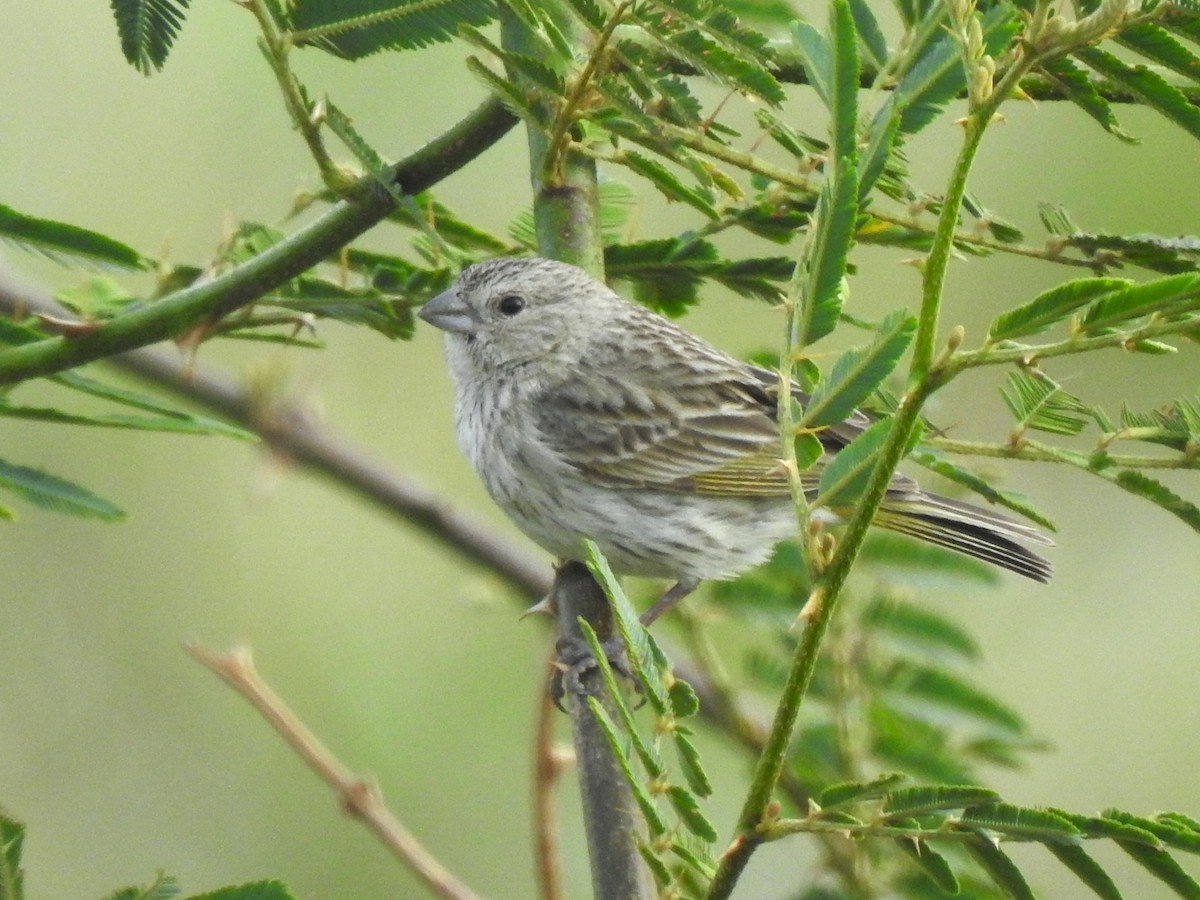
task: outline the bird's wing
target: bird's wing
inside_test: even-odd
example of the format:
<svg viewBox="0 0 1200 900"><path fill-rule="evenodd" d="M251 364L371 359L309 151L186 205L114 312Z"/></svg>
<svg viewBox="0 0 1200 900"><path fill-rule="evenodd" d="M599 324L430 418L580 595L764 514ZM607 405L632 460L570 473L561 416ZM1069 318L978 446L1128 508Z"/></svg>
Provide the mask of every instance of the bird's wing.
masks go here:
<svg viewBox="0 0 1200 900"><path fill-rule="evenodd" d="M705 366L660 368L653 383L645 383L649 378L626 370L611 375L590 367L578 377L542 390L534 406L534 422L547 446L599 485L621 488L644 487L710 495L785 496L791 491L780 453L780 438L776 419L778 374L762 368L739 364L736 369L724 367L719 375ZM828 459L865 430L874 420L857 410L844 421L819 432ZM919 490L913 479L896 474L890 490L901 492ZM800 474L807 493L816 494L820 467ZM793 395L804 405L809 397L793 385Z"/></svg>
<svg viewBox="0 0 1200 900"><path fill-rule="evenodd" d="M640 384L627 372L609 376L593 371L544 391L534 407L535 423L545 443L570 464L600 485L622 488L644 487L708 495L787 496L790 487L780 457L780 441L773 399L750 369L743 369L736 378L680 377L684 373L672 373L669 386ZM815 490L818 472L806 472L801 475L807 489ZM849 439L836 438L832 450Z"/></svg>

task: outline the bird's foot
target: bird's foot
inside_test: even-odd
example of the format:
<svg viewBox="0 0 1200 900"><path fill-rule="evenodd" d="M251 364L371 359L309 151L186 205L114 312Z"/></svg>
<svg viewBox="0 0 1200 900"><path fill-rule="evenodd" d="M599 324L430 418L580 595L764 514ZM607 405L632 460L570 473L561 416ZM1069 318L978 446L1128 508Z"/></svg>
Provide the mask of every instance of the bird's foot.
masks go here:
<svg viewBox="0 0 1200 900"><path fill-rule="evenodd" d="M582 697L598 694L600 681L599 665L588 642L582 638L560 637L556 643L557 658L555 662L555 669L550 682L550 692L556 706L561 710L566 711L562 701L565 696ZM633 679L633 672L629 662L624 643L617 634L602 641L601 646L608 664L616 674L628 679Z"/></svg>

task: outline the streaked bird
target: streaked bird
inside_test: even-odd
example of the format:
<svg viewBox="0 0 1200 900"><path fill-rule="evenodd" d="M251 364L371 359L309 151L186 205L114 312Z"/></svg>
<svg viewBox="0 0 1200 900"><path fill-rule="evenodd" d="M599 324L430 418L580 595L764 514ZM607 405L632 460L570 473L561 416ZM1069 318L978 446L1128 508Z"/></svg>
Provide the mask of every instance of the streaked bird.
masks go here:
<svg viewBox="0 0 1200 900"><path fill-rule="evenodd" d="M498 258L467 267L451 288L425 304L419 315L446 333L446 354L456 390L456 436L493 499L526 535L559 558L583 559L583 540L592 538L619 574L675 579L675 583L642 618L650 622L706 579L728 579L767 559L776 543L796 532L796 516L780 454L775 373L740 361L659 315L627 301L577 267L540 258ZM1051 543L1040 530L981 507L924 491L912 478L896 474L873 524L991 563L1037 581L1049 581L1051 565L1021 542ZM806 492L815 498L821 467L873 421L858 411L841 423L819 432L825 456L802 477ZM817 510L835 521L848 515L849 509Z"/></svg>

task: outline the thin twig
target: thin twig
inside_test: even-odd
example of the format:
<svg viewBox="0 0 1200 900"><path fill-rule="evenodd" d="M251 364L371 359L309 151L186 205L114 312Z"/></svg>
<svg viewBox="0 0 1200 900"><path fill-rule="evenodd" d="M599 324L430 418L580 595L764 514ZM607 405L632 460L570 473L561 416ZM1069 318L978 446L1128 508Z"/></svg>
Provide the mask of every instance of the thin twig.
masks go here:
<svg viewBox="0 0 1200 900"><path fill-rule="evenodd" d="M294 46L291 35L281 29L276 21L273 7L265 0L251 0L246 5L258 21L261 33L260 46L275 76L289 116L305 141L324 182L330 188L342 188L347 186L339 182L340 173L325 147L319 123L298 79L288 64L289 51Z"/></svg>
<svg viewBox="0 0 1200 900"><path fill-rule="evenodd" d="M280 398L266 404L235 383L229 376L200 360L185 360L180 353L158 348L145 348L115 356L108 362L152 382L159 388L186 399L255 431L275 452L330 479L372 505L388 511L449 549L496 573L525 597L540 598L550 590L551 570L548 561L500 535L486 523L447 503L440 494L389 467L323 424L304 408ZM40 313L71 321L74 315L39 288L29 286L0 269L0 312L14 317Z"/></svg>
<svg viewBox="0 0 1200 900"><path fill-rule="evenodd" d="M354 201L341 201L315 221L237 267L209 281L201 281L152 304L125 312L82 335L60 336L0 350L0 386L60 371L180 335L199 324L212 321L244 306L324 260L382 220L396 207L396 200L369 175L360 180ZM493 97L442 134L392 168L396 189L406 195L426 190L488 149L516 124L516 117Z"/></svg>
<svg viewBox="0 0 1200 900"><path fill-rule="evenodd" d="M194 641L184 645L190 655L240 693L321 779L338 793L347 812L361 821L438 896L447 900L476 900L480 897L460 882L425 849L384 804L376 785L350 771L313 733L256 672L249 648L238 647L227 653L218 653Z"/></svg>
<svg viewBox="0 0 1200 900"><path fill-rule="evenodd" d="M555 801L562 774L569 761L554 741L554 726L558 711L544 681L538 681L536 687L538 702L534 747L534 801L533 808L535 844L535 867L541 900L563 900L564 894ZM549 664L557 660L557 651L552 643Z"/></svg>
<svg viewBox="0 0 1200 900"><path fill-rule="evenodd" d="M1088 454L1052 446L1025 437L1016 443L994 443L952 439L941 437L928 437L924 442L936 448L953 454L1066 464L1092 471L1096 471L1096 466L1092 465ZM1185 455L1155 457L1129 454L1113 454L1099 446L1096 451L1105 468L1112 467L1130 469L1200 469L1200 457ZM1119 432L1105 437L1120 438Z"/></svg>
<svg viewBox="0 0 1200 900"><path fill-rule="evenodd" d="M1142 341L1173 335L1200 336L1200 318L1190 315L1177 318L1161 317L1156 315L1133 327L1108 333L1092 335L1076 334L1060 341L1035 345L989 345L975 350L954 352L938 367L937 375L943 382L966 368L988 365L1016 364L1029 367L1041 359L1105 349L1118 349L1127 350Z"/></svg>

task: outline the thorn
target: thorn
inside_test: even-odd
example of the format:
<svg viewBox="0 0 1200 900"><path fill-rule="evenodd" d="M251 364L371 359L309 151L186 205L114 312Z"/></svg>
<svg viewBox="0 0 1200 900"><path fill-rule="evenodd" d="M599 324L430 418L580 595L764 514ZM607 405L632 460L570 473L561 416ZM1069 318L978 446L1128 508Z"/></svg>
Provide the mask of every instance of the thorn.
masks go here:
<svg viewBox="0 0 1200 900"><path fill-rule="evenodd" d="M518 619L520 621L533 614L544 614L553 617L556 615L556 607L552 598L552 593L547 595L521 613Z"/></svg>
<svg viewBox="0 0 1200 900"><path fill-rule="evenodd" d="M75 337L89 333L99 328L102 323L95 321L84 321L76 319L60 317L42 313L35 313L36 318L55 332L67 338Z"/></svg>
<svg viewBox="0 0 1200 900"><path fill-rule="evenodd" d="M825 599L823 589L817 588L812 591L797 617L797 622L803 619L806 623L813 621L819 614L824 604Z"/></svg>

